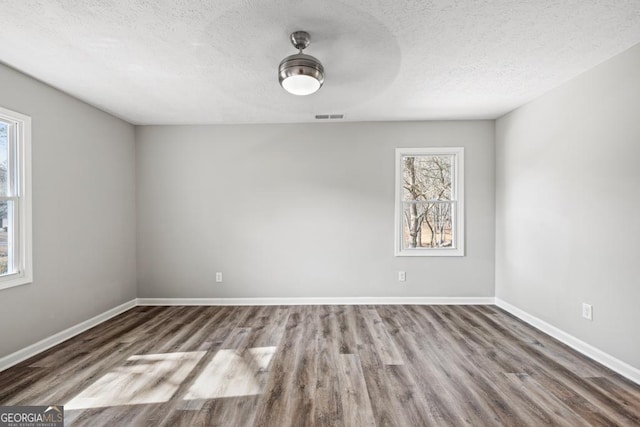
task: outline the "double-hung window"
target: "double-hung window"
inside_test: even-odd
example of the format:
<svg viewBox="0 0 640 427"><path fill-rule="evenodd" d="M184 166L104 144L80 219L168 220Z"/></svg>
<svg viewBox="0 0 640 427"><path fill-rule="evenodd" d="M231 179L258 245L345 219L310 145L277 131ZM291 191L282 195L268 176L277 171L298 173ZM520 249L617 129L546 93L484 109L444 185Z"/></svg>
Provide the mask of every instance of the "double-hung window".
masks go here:
<svg viewBox="0 0 640 427"><path fill-rule="evenodd" d="M31 241L30 147L31 137L31 118L26 116L0 107L0 289L32 282Z"/></svg>
<svg viewBox="0 0 640 427"><path fill-rule="evenodd" d="M396 148L396 215L395 252L396 256L464 256L464 191L463 187L464 155L464 148L456 147L437 147L432 148Z"/></svg>

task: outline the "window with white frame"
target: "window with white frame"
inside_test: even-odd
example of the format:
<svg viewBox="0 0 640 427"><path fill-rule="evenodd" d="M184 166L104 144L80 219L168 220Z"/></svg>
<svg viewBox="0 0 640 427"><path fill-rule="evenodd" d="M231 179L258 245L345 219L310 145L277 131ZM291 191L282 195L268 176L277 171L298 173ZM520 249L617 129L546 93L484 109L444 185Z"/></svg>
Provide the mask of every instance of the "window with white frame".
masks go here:
<svg viewBox="0 0 640 427"><path fill-rule="evenodd" d="M432 148L396 148L396 241L395 256L464 256L464 181L463 177L464 165L464 147L434 147Z"/></svg>
<svg viewBox="0 0 640 427"><path fill-rule="evenodd" d="M0 107L0 289L32 282L31 241L31 214L30 169L31 117L9 110Z"/></svg>

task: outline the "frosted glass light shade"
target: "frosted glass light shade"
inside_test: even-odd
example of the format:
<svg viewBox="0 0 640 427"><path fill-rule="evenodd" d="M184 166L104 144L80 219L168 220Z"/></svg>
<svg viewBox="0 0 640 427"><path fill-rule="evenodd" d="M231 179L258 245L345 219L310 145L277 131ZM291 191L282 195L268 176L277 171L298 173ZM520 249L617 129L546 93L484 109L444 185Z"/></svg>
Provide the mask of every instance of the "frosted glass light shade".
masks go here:
<svg viewBox="0 0 640 427"><path fill-rule="evenodd" d="M281 84L284 89L288 92L295 95L301 95L299 96L309 95L316 92L321 86L320 82L314 77L306 75L293 75L284 79Z"/></svg>

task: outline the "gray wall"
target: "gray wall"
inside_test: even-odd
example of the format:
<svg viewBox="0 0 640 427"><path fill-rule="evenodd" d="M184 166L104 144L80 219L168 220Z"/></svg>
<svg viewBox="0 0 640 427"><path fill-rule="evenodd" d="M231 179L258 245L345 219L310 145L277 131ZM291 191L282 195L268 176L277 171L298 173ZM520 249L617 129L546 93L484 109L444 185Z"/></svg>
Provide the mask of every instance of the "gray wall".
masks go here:
<svg viewBox="0 0 640 427"><path fill-rule="evenodd" d="M496 121L497 137L496 296L640 369L640 340L637 335L640 321L640 147L640 44ZM581 318L581 302L593 304L593 322Z"/></svg>
<svg viewBox="0 0 640 427"><path fill-rule="evenodd" d="M33 220L33 283L0 291L0 357L6 355L83 321L134 298L136 293L135 260L135 167L134 127L7 67L0 65L0 106L32 116Z"/></svg>
<svg viewBox="0 0 640 427"><path fill-rule="evenodd" d="M137 128L138 228L138 297L346 297L369 296L494 296L494 121L453 122L347 123L292 125L148 126ZM394 147L465 146L466 171L466 257L394 258ZM397 282L397 270L407 271L407 282ZM215 271L224 272L224 283L215 283Z"/></svg>

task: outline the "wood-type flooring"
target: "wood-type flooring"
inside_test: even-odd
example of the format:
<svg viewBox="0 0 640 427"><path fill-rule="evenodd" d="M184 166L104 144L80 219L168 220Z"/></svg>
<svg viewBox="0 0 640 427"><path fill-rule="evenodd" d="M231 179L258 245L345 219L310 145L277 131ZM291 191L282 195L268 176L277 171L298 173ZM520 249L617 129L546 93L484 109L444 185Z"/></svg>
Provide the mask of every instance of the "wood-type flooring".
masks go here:
<svg viewBox="0 0 640 427"><path fill-rule="evenodd" d="M640 426L640 387L494 306L454 306L378 305L374 306L208 306L136 307L13 367L0 373L0 405L65 405L65 425L81 426L500 426L586 426Z"/></svg>

